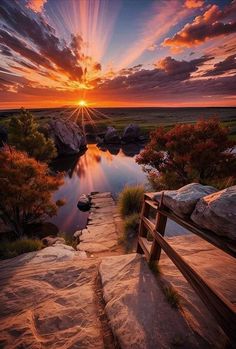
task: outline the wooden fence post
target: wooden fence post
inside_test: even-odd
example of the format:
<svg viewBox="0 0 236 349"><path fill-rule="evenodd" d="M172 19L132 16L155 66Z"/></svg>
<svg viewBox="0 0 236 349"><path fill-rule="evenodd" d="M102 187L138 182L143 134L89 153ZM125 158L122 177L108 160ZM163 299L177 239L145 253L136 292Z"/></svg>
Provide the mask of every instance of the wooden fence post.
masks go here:
<svg viewBox="0 0 236 349"><path fill-rule="evenodd" d="M164 236L167 219L167 217L163 215L159 212L157 212L155 224L155 230L159 232L162 236ZM155 239L154 240L151 247L150 256L150 261L159 261L161 253L161 247ZM164 192L162 192L161 200L160 203L159 208L163 208L163 204Z"/></svg>
<svg viewBox="0 0 236 349"><path fill-rule="evenodd" d="M145 194L144 194L142 206L140 217L140 221L139 226L138 236L142 237L146 237L147 236L147 232L144 226L143 219L143 217L148 217L150 209L150 207L146 202ZM145 253L144 252L139 243L138 241L137 248L137 253L141 254Z"/></svg>

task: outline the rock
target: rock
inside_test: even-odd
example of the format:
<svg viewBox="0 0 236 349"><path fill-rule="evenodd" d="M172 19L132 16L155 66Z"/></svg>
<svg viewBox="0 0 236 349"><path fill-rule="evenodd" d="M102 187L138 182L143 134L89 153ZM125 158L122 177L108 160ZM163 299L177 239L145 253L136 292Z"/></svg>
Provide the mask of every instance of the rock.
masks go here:
<svg viewBox="0 0 236 349"><path fill-rule="evenodd" d="M23 264L19 269L19 260L21 256L12 259L11 263L1 265L1 292L0 307L1 311L0 322L0 347L8 349L12 348L29 348L33 349L46 348L54 349L69 348L104 349L101 323L98 317L99 311L97 297L95 293L95 286L97 274L97 261L86 258L80 258L78 252L74 251L75 260L60 260L48 264L46 259L42 259L38 265ZM63 247L59 245L55 247L48 247L43 250L48 257Z"/></svg>
<svg viewBox="0 0 236 349"><path fill-rule="evenodd" d="M138 125L134 124L129 124L125 129L123 133L122 140L123 141L126 143L130 143L138 141L140 136L140 129Z"/></svg>
<svg viewBox="0 0 236 349"><path fill-rule="evenodd" d="M42 239L43 244L47 246L51 246L55 244L65 244L65 239L61 237L54 237L48 236Z"/></svg>
<svg viewBox="0 0 236 349"><path fill-rule="evenodd" d="M91 205L90 203L90 199L87 195L83 194L82 194L79 199L78 204L77 202L77 207L82 211L87 211L89 210Z"/></svg>
<svg viewBox="0 0 236 349"><path fill-rule="evenodd" d="M78 153L85 148L87 143L84 135L82 131L79 126L75 123L57 119L50 122L50 135L53 139L57 148L59 155L64 155L62 154L70 155Z"/></svg>
<svg viewBox="0 0 236 349"><path fill-rule="evenodd" d="M8 141L8 133L6 127L2 125L0 125L0 147L3 147L5 143L6 144Z"/></svg>
<svg viewBox="0 0 236 349"><path fill-rule="evenodd" d="M76 254L79 258L83 259L87 259L88 257L85 251L77 251L77 254Z"/></svg>
<svg viewBox="0 0 236 349"><path fill-rule="evenodd" d="M119 144L121 141L120 137L117 130L113 127L108 127L104 137L104 142L108 144Z"/></svg>
<svg viewBox="0 0 236 349"><path fill-rule="evenodd" d="M168 238L166 239L170 244L190 266L195 267L200 276L205 280L216 290L228 300L231 304L236 305L236 282L235 278L236 260L218 248L199 237L193 234ZM162 253L159 264L161 271L161 277L173 286L180 296L181 302L181 311L185 316L190 326L200 337L204 338L207 342L202 348L222 349L227 347L225 335L218 325L215 319L188 282L171 260L165 253Z"/></svg>
<svg viewBox="0 0 236 349"><path fill-rule="evenodd" d="M224 236L236 241L236 185L228 188L206 196L200 199L197 204L190 218L198 225L203 228L208 229L219 235Z"/></svg>
<svg viewBox="0 0 236 349"><path fill-rule="evenodd" d="M205 186L198 183L192 183L184 186L177 190L165 190L164 193L163 204L175 213L181 217L186 217L190 216L194 209L199 199L209 194L212 194L218 190L210 186ZM163 193L159 192L154 194L154 200L160 202L161 194Z"/></svg>
<svg viewBox="0 0 236 349"><path fill-rule="evenodd" d="M173 348L172 341L177 336L181 337L184 343L184 348L203 348L196 338L186 322L179 312L172 308L167 301L162 290L143 257L136 254L130 254L126 255L107 257L103 258L99 268L103 289L103 296L106 304L105 309L113 333L122 349L144 349Z"/></svg>
<svg viewBox="0 0 236 349"><path fill-rule="evenodd" d="M82 230L79 230L77 231L73 234L73 236L76 240L77 239L81 236L82 232Z"/></svg>

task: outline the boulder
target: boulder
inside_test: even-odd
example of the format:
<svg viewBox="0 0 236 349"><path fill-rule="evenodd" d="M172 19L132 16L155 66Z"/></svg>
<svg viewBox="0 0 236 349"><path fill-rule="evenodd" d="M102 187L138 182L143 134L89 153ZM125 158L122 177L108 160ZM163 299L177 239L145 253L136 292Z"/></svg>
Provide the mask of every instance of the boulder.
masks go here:
<svg viewBox="0 0 236 349"><path fill-rule="evenodd" d="M6 127L2 125L0 125L0 147L3 147L5 143L6 144L8 141L8 133Z"/></svg>
<svg viewBox="0 0 236 349"><path fill-rule="evenodd" d="M78 209L80 209L82 211L87 211L89 210L91 205L90 200L91 199L87 196L88 195L82 194L79 199L77 205Z"/></svg>
<svg viewBox="0 0 236 349"><path fill-rule="evenodd" d="M236 241L236 185L228 188L206 196L200 199L197 204L191 216L192 221L201 227L208 229L219 235L224 236Z"/></svg>
<svg viewBox="0 0 236 349"><path fill-rule="evenodd" d="M104 142L108 144L119 144L121 141L120 137L117 130L113 127L108 127L104 137Z"/></svg>
<svg viewBox="0 0 236 349"><path fill-rule="evenodd" d="M130 143L138 141L140 136L140 129L138 125L134 124L129 124L124 130L122 138L122 142L123 141L126 143Z"/></svg>
<svg viewBox="0 0 236 349"><path fill-rule="evenodd" d="M57 148L59 155L70 155L78 153L86 147L86 140L85 136L80 128L76 123L63 120L53 120L50 124L50 135L53 139Z"/></svg>
<svg viewBox="0 0 236 349"><path fill-rule="evenodd" d="M199 199L209 194L211 194L217 191L214 187L209 186L205 186L198 183L192 183L184 186L177 190L168 190L164 191L163 204L171 210L176 214L183 218L188 217L191 215ZM160 202L162 191L154 194L154 200Z"/></svg>
<svg viewBox="0 0 236 349"><path fill-rule="evenodd" d="M45 246L51 246L55 244L65 244L65 239L61 237L56 237L48 236L44 238L43 237L42 241Z"/></svg>

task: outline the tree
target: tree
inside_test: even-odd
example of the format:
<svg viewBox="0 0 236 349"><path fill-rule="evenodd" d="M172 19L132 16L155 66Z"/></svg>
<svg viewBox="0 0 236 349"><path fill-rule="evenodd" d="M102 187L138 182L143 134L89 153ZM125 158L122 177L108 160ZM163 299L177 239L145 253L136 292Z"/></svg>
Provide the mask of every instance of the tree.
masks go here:
<svg viewBox="0 0 236 349"><path fill-rule="evenodd" d="M204 184L211 183L222 180L236 173L236 160L235 155L231 152L236 143L229 140L227 128L221 126L220 122L216 119L201 120L194 124L185 124L177 125L168 131L161 127L152 132L150 137L150 141L136 159L138 163L144 165L145 170L148 172L151 180L157 187L165 189L176 188L194 181Z"/></svg>
<svg viewBox="0 0 236 349"><path fill-rule="evenodd" d="M41 161L48 162L57 156L57 152L54 143L51 139L46 138L43 133L39 132L39 126L31 113L23 109L21 109L20 115L11 119L9 125L9 144L15 146L19 150L27 152L29 156L33 157L37 160Z"/></svg>
<svg viewBox="0 0 236 349"><path fill-rule="evenodd" d="M63 203L60 202L54 202L52 199L52 193L58 189L63 182L62 174L58 174L54 176L49 175L49 170L47 165L39 162L32 158L29 158L27 154L5 146L0 152L0 195L1 199L0 204L0 217L6 225L7 225L13 230L17 237L22 236L27 225L33 223L41 222L47 217L51 217L57 213L57 207Z"/></svg>

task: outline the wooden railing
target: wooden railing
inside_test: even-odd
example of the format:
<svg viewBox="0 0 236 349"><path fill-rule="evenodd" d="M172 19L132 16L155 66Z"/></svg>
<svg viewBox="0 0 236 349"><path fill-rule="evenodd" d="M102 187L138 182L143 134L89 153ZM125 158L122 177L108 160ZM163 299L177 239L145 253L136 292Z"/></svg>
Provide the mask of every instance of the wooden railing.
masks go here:
<svg viewBox="0 0 236 349"><path fill-rule="evenodd" d="M152 193L146 193L144 197L140 219L138 241L137 252L145 255L148 262L153 261L159 262L162 249L177 267L198 295L216 320L227 336L232 347L236 349L236 313L232 304L221 294L212 288L209 283L200 276L197 271L184 260L171 246L164 237L165 230L167 219L168 218L214 245L234 257L236 257L236 246L230 245L226 239L216 236L212 233L201 229L194 224L189 220L185 220L177 216L163 205L163 193L160 204L152 200ZM155 224L149 218L150 208L156 211ZM147 236L148 232L152 235L153 239L150 250L150 244L147 240Z"/></svg>

